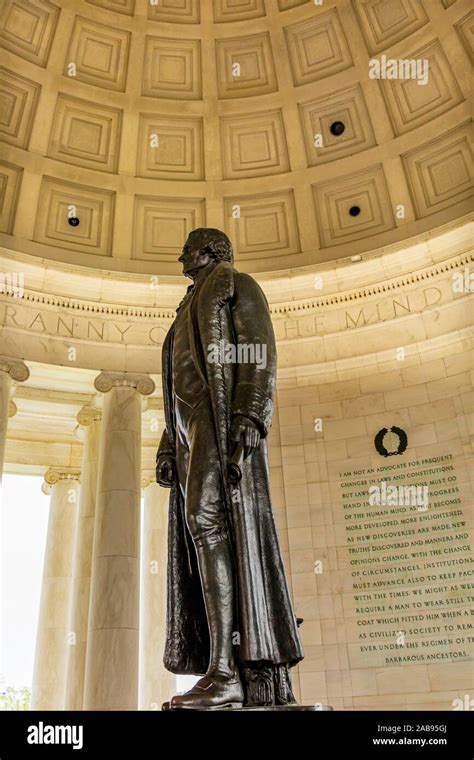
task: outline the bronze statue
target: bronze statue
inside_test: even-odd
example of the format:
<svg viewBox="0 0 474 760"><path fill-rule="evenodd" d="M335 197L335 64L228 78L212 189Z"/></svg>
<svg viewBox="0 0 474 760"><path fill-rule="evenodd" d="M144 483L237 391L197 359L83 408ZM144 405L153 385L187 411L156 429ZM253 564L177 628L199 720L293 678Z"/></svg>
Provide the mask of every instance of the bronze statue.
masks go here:
<svg viewBox="0 0 474 760"><path fill-rule="evenodd" d="M171 489L169 511L167 605L167 621L164 666L175 674L205 674L189 692L172 697L169 709L241 707L245 705L282 705L295 703L288 669L302 659L303 653L289 595L271 507L268 472L267 435L271 426L276 368L275 340L267 300L254 278L233 269L233 251L229 238L218 229L200 228L190 233L179 258L185 276L193 279L163 344L162 371L166 427L157 452L157 482Z"/></svg>

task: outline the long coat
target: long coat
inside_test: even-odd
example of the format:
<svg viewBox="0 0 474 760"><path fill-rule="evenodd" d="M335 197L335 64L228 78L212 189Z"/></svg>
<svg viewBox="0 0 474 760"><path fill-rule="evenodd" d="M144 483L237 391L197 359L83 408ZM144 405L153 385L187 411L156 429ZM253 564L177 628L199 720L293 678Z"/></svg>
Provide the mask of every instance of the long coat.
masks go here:
<svg viewBox="0 0 474 760"><path fill-rule="evenodd" d="M268 470L267 436L272 419L276 369L276 347L268 305L262 290L252 277L236 271L228 262L218 262L191 300L190 339L193 361L210 394L220 461L209 465L220 468L231 536L236 578L236 628L241 642L236 650L240 664L265 661L269 663L294 665L304 657L291 604L271 506ZM200 674L206 671L209 658L209 634L196 556L192 540L186 525L184 505L179 487L176 483L171 488L169 510L166 640L163 663L169 671L179 674ZM227 484L227 467L232 448L230 440L230 424L235 413L251 418L258 426L261 434L260 444L243 463L241 481L236 487ZM175 455L175 431L171 377L171 363L174 329L174 322L163 343L162 364L164 406L166 427L157 454ZM210 345L221 345L220 340L232 344L261 344L267 347L266 367L251 363L208 362L205 354Z"/></svg>

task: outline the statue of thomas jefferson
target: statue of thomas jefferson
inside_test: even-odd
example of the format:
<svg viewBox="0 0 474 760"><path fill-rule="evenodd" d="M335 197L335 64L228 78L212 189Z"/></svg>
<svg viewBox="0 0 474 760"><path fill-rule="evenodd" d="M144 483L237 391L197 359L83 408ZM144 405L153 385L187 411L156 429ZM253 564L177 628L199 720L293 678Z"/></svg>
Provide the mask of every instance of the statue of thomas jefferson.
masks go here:
<svg viewBox="0 0 474 760"><path fill-rule="evenodd" d="M162 364L165 428L157 454L157 482L171 489L169 507L167 613L164 665L172 673L203 675L189 692L172 697L170 709L241 707L245 705L281 705L295 703L288 670L304 657L291 604L271 507L266 437L271 427L276 367L275 340L266 297L252 276L234 270L232 245L223 231L203 227L190 233L179 258L185 276L192 280L163 344Z"/></svg>

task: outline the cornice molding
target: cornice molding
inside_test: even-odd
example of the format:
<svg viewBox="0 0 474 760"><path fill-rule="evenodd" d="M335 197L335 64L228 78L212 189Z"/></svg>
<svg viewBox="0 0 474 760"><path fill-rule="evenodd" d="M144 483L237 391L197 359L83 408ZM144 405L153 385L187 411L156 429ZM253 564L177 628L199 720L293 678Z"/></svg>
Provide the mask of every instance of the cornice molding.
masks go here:
<svg viewBox="0 0 474 760"><path fill-rule="evenodd" d="M383 283L368 286L362 289L347 291L332 295L318 298L298 301L283 302L279 304L273 304L270 308L271 314L278 314L314 310L325 306L345 304L374 296L381 295L414 285L427 280L437 277L465 266L474 261L474 254L463 254L447 262L440 263L411 274L388 280Z"/></svg>
<svg viewBox="0 0 474 760"><path fill-rule="evenodd" d="M464 253L442 262L418 270L412 273L360 288L348 290L309 299L289 300L270 304L270 313L274 315L316 311L322 307L342 305L395 291L427 281L464 267L474 262L474 254ZM149 307L122 306L104 302L96 303L82 299L62 297L51 294L43 294L37 291L25 289L21 297L8 293L2 295L13 303L23 302L55 308L67 309L86 315L129 317L157 321L172 321L175 316L175 309L168 309Z"/></svg>

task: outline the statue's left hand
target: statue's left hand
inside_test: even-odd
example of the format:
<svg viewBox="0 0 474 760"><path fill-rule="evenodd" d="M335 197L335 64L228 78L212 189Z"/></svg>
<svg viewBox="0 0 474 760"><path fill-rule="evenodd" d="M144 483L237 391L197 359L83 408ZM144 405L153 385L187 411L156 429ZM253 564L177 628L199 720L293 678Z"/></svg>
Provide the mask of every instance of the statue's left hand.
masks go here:
<svg viewBox="0 0 474 760"><path fill-rule="evenodd" d="M167 454L162 454L158 456L156 464L156 477L157 483L163 487L171 488L175 481L174 472L174 461L173 457Z"/></svg>
<svg viewBox="0 0 474 760"><path fill-rule="evenodd" d="M231 428L231 438L234 442L238 443L243 435L244 441L244 454L245 458L259 445L261 436L257 425L250 419L241 415L235 415L232 421Z"/></svg>

